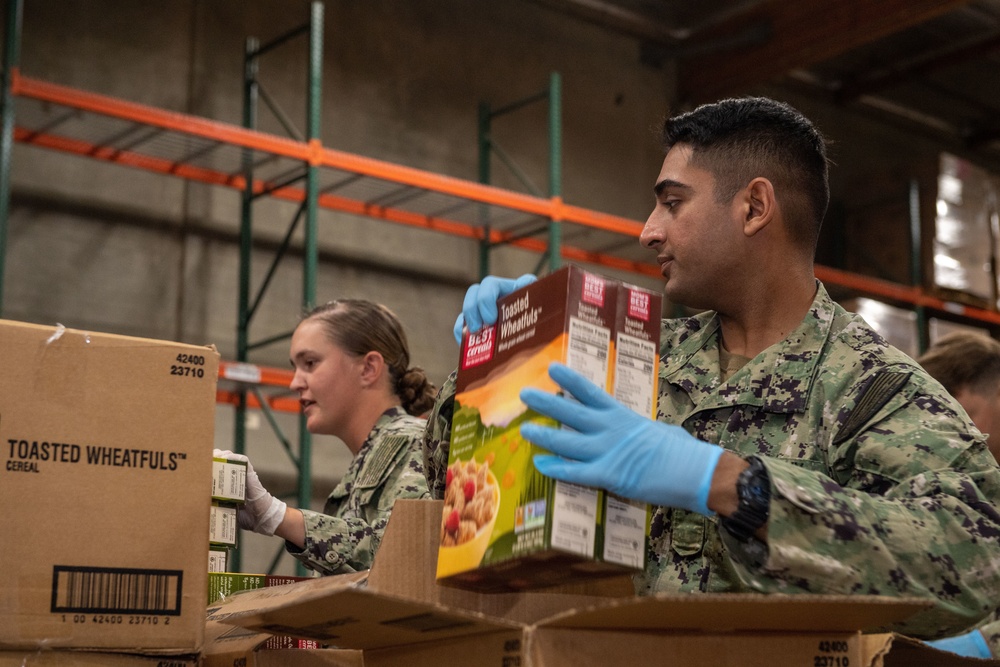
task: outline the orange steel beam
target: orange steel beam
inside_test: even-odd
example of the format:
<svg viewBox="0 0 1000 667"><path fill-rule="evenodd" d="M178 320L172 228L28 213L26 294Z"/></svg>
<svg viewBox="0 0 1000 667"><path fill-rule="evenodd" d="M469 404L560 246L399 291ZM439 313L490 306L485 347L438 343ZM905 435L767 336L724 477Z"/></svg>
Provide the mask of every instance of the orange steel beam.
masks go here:
<svg viewBox="0 0 1000 667"><path fill-rule="evenodd" d="M244 182L242 177L133 152L118 150L56 135L35 132L15 127L15 140L21 142L163 174L176 176L209 184L242 189ZM484 237L483 227L460 222L363 202L329 194L318 196L318 204L324 208L363 216L383 219L392 222L479 240ZM651 276L659 275L658 270L651 264L631 261L562 244L561 256L568 259ZM511 234L491 229L489 237L491 244L507 244L529 251L541 253L548 249L547 241L529 238L512 238ZM298 203L304 201L305 193L301 188L285 187L269 192L272 198ZM265 181L254 181L253 192L263 192L269 187ZM641 224L630 221L636 236L641 229Z"/></svg>
<svg viewBox="0 0 1000 667"><path fill-rule="evenodd" d="M296 413L300 412L300 405L298 399L287 397L267 397L265 400L271 410L283 412ZM217 390L216 395L216 403L235 405L239 404L240 398L239 393L234 391L221 390ZM246 405L251 408L259 409L262 406L256 396L249 393L246 397Z"/></svg>
<svg viewBox="0 0 1000 667"><path fill-rule="evenodd" d="M854 289L871 294L937 310L952 313L995 324L1000 324L1000 312L977 308L946 300L926 294L921 288L902 285L866 276L862 276L838 269L817 265L815 269L815 275L824 282Z"/></svg>
<svg viewBox="0 0 1000 667"><path fill-rule="evenodd" d="M190 115L173 112L25 77L15 69L9 73L14 94L279 155L475 201L636 237L643 226L639 222L563 204L558 197L545 199L321 147L317 142L308 144ZM127 151L120 151L62 137L35 133L19 128L15 132L15 140L197 181L237 188L243 188L243 178ZM1000 324L1000 314L943 300L926 294L919 288L900 285L817 265L815 275L826 282L910 303ZM318 203L326 208L476 239L483 238L483 229L477 226L323 194ZM562 245L561 254L565 258L653 276L660 275L655 266ZM548 250L545 242L532 238L513 239L501 232L491 229L490 240L537 252ZM305 195L301 189L286 187L272 192L270 196L300 203ZM262 192L266 183L254 182L253 191Z"/></svg>
<svg viewBox="0 0 1000 667"><path fill-rule="evenodd" d="M240 189L244 186L242 177L126 151L119 151L60 136L37 133L16 127L14 136L17 141L206 183ZM919 288L897 284L828 267L816 265L815 275L825 282L916 305L920 305L1000 325L1000 313L946 301L926 294ZM483 228L464 223L366 203L329 194L318 197L320 207L357 215L378 218L392 222L478 240L483 238ZM635 262L563 245L560 254L565 258L654 277L661 275L653 263ZM490 243L507 243L528 251L543 252L547 250L547 242L533 238L510 239L510 235L491 229ZM301 189L287 187L273 191L270 196L292 202L301 202L305 195ZM256 181L253 191L262 192L267 184ZM634 221L636 236L642 225Z"/></svg>
<svg viewBox="0 0 1000 667"><path fill-rule="evenodd" d="M307 144L221 122L181 113L174 112L26 77L17 72L12 72L11 89L13 94L152 126L213 140L306 161L310 158L310 150Z"/></svg>
<svg viewBox="0 0 1000 667"><path fill-rule="evenodd" d="M457 197L628 235L638 236L637 223L633 220L564 205L558 198L546 199L387 162L322 147L317 141L305 143L187 114L174 112L26 77L18 71L11 71L11 87L13 94L217 141L368 176Z"/></svg>

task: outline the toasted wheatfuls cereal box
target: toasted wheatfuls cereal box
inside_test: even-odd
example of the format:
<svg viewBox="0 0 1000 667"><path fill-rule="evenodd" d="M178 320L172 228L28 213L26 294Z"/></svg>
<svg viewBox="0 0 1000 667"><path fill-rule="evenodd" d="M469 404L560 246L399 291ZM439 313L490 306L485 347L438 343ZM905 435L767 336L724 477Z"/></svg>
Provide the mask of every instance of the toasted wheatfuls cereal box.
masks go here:
<svg viewBox="0 0 1000 667"><path fill-rule="evenodd" d="M554 393L559 388L547 375L551 362L563 362L609 392L613 391L614 326L618 293L617 282L570 265L498 301L498 323L472 335L465 333L459 364L437 571L438 579L476 590L520 590L559 584L581 578L619 574L636 566L603 561L604 491L558 482L542 475L533 467L532 456L544 450L520 438L520 425L526 421L556 424L526 407L519 399L520 390L530 386Z"/></svg>
<svg viewBox="0 0 1000 667"><path fill-rule="evenodd" d="M617 283L617 290L612 367L613 379L613 395L618 401L638 413L655 420L657 410L662 294L627 283ZM602 553L598 556L605 561L644 570L648 549L648 537L652 513L649 504L624 498L606 491L605 497Z"/></svg>

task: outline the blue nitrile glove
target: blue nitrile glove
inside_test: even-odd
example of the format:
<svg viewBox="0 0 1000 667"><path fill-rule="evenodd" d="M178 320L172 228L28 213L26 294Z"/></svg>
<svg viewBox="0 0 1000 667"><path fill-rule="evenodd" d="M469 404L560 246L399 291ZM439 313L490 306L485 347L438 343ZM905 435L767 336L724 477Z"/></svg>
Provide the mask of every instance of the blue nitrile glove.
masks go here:
<svg viewBox="0 0 1000 667"><path fill-rule="evenodd" d="M549 376L578 401L532 388L521 390L521 400L530 408L554 419L573 430L549 428L530 423L522 424L521 433L528 440L551 451L555 455L535 455L534 462L540 472L556 479L582 485L603 488L622 496L658 505L681 508L709 516L713 514L707 503L712 478L723 448L698 440L680 427L654 421L635 412L565 365L553 362L549 368Z"/></svg>
<svg viewBox="0 0 1000 667"><path fill-rule="evenodd" d="M453 331L456 340L461 346L463 331L463 326L467 326L471 332L476 332L485 325L495 324L498 318L497 302L500 298L536 281L536 277L531 274L525 274L516 279L501 278L494 276L488 276L479 283L472 285L468 290L464 299L463 310L456 320Z"/></svg>
<svg viewBox="0 0 1000 667"><path fill-rule="evenodd" d="M977 628L964 634L933 641L925 642L934 648L944 651L950 652L963 657L988 658L994 657L982 633Z"/></svg>

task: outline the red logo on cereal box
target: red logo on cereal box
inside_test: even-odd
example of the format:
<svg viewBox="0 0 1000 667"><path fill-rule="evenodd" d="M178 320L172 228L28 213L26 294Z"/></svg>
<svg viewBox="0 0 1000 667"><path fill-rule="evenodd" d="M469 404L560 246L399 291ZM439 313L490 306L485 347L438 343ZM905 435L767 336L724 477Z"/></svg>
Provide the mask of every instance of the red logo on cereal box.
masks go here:
<svg viewBox="0 0 1000 667"><path fill-rule="evenodd" d="M588 273L584 273L582 297L583 301L599 307L603 307L604 301L605 283L603 279L598 276Z"/></svg>
<svg viewBox="0 0 1000 667"><path fill-rule="evenodd" d="M628 316L645 321L649 321L650 315L650 294L630 289L629 288Z"/></svg>
<svg viewBox="0 0 1000 667"><path fill-rule="evenodd" d="M468 333L461 367L464 370L481 364L490 360L493 356L495 325L485 326L479 333Z"/></svg>

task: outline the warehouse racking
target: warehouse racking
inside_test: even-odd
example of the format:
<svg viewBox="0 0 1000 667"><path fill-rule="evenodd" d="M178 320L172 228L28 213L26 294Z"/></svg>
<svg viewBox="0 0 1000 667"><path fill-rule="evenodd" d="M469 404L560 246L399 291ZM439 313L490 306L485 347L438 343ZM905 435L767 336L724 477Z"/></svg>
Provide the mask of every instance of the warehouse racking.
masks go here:
<svg viewBox="0 0 1000 667"><path fill-rule="evenodd" d="M550 270L566 260L657 278L657 267L633 252L607 250L639 236L643 222L567 204L561 197L560 80L555 72L544 92L496 109L480 106L479 183L340 151L323 145L320 136L320 95L323 5L311 3L309 23L262 45L251 37L246 45L243 126L149 106L31 78L20 73L19 52L22 0L8 2L3 85L0 95L0 314L3 306L3 274L9 206L12 146L15 142L238 191L242 194L240 245L240 298L236 360L221 363L220 378L234 383L235 389L219 388L217 401L236 406L234 449L242 451L246 408L261 409L299 470L298 503L307 507L310 501L310 439L300 416L298 453L277 426L271 411L299 412L297 401L286 394L292 373L250 363L252 350L288 337L290 333L251 342L250 323L278 263L289 248L302 220L303 308L315 305L318 212L322 209L465 238L480 245L480 268L486 273L492 248L506 245L539 254ZM514 167L490 140L490 120L538 99L549 103L550 160L548 197L489 186L491 153ZM916 193L911 195L913 285L904 285L818 265L815 274L826 283L912 306L921 317L926 311L944 313L993 326L1000 326L1000 312L945 300L925 290L919 270L920 227ZM299 136L256 80L256 60L279 43L305 34L309 39L308 132ZM255 297L251 298L250 256L253 240L252 205L264 197L296 204L297 212ZM261 96L293 137L283 137L255 130L258 100Z"/></svg>

